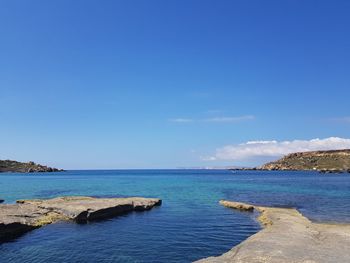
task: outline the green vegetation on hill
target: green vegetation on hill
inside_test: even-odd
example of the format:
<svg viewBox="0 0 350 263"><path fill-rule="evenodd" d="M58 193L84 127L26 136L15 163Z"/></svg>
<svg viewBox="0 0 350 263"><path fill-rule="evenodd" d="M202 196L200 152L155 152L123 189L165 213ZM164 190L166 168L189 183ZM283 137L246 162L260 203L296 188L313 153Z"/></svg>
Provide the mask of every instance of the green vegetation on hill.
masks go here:
<svg viewBox="0 0 350 263"><path fill-rule="evenodd" d="M24 163L11 160L0 160L0 172L17 172L22 173L43 172L55 172L64 171L59 169L45 166L32 162Z"/></svg>
<svg viewBox="0 0 350 263"><path fill-rule="evenodd" d="M336 150L322 151L302 152L289 154L282 158L276 161L268 163L256 169L269 170L315 170L325 172L350 171L350 149L345 150Z"/></svg>

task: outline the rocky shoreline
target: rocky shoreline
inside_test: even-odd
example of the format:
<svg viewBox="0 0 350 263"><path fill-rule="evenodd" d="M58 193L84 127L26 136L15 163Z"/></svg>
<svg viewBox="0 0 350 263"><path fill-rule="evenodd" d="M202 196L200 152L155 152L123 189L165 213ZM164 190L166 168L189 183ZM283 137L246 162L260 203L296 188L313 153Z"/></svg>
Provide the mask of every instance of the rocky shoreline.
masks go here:
<svg viewBox="0 0 350 263"><path fill-rule="evenodd" d="M318 169L320 170L315 169L311 170L307 169L299 169L281 168L269 168L271 169L266 168L256 167L249 168L243 167L245 168L232 168L228 170L233 171L288 171L292 172L299 171L314 171L323 174L335 173L339 174L346 173L350 173L350 169Z"/></svg>
<svg viewBox="0 0 350 263"><path fill-rule="evenodd" d="M135 197L127 198L96 198L90 197L78 196L76 197L61 197L44 200L20 200L15 204L0 204L0 243L8 241L20 236L27 232L43 226L49 224L64 220L70 220L79 223L84 223L92 221L105 219L117 216L126 213L134 211L143 211L152 209L155 206L161 205L161 199Z"/></svg>
<svg viewBox="0 0 350 263"><path fill-rule="evenodd" d="M33 173L54 172L60 172L64 171L63 169L59 169L38 164L34 162L25 162L27 163L10 160L0 160L0 173L3 172L25 173Z"/></svg>
<svg viewBox="0 0 350 263"><path fill-rule="evenodd" d="M313 223L301 214L295 209L256 206L248 204L228 201L220 201L221 204L230 208L247 211L258 211L261 215L257 218L263 227L263 229L226 253L220 256L208 258L196 261L202 263L206 262L215 263L223 262L242 263L320 263L343 262L348 262L350 258L350 225Z"/></svg>

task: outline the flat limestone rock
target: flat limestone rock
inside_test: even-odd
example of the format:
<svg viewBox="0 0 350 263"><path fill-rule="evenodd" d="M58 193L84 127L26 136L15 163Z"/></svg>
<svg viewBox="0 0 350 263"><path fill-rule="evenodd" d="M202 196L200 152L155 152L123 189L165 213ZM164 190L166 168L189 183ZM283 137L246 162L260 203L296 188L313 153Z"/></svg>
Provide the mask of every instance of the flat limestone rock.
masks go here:
<svg viewBox="0 0 350 263"><path fill-rule="evenodd" d="M91 221L105 219L129 212L134 211L144 211L160 205L162 200L158 199L136 197L126 198L104 198L82 197L60 197L46 200L20 200L15 204L0 204L0 242L6 241L10 240L36 228L63 220L72 220L78 223L84 223Z"/></svg>
<svg viewBox="0 0 350 263"><path fill-rule="evenodd" d="M239 202L235 202L222 200L220 202L221 206L222 205L230 208L239 210L244 211L253 211L255 206L247 204Z"/></svg>
<svg viewBox="0 0 350 263"><path fill-rule="evenodd" d="M301 214L295 209L253 206L255 210L259 211L260 215L258 219L263 226L263 230L252 236L223 255L216 257L211 257L197 261L203 263L207 262L214 263L222 262L243 263L321 263L350 262L350 225L313 223ZM235 203L230 205L230 201L220 202L227 207L236 207ZM244 205L250 206L248 203Z"/></svg>

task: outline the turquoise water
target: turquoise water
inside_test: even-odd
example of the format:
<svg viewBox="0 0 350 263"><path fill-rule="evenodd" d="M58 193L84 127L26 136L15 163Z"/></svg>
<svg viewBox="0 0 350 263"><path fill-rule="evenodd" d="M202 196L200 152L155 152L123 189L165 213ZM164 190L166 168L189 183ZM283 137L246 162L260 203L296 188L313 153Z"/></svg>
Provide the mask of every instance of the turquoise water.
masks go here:
<svg viewBox="0 0 350 263"><path fill-rule="evenodd" d="M222 254L260 229L252 214L236 212L218 205L219 199L228 199L264 205L296 207L309 218L316 221L350 222L350 174L324 174L300 172L271 172L243 171L233 173L229 171L203 170L121 170L119 171L70 171L62 173L42 174L0 174L0 198L5 199L8 204L18 199L47 198L65 195L83 195L107 197L114 196L134 196L155 197L163 199L162 206L146 212L136 212L108 220L81 225L70 223L56 223L31 232L11 242L0 245L0 262L166 262L188 262L205 257Z"/></svg>

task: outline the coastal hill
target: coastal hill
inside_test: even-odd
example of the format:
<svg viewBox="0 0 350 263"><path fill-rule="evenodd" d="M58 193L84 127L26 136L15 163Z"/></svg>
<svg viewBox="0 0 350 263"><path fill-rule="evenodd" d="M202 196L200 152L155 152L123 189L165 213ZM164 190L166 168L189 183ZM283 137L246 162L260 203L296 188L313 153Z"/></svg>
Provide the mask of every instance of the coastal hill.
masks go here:
<svg viewBox="0 0 350 263"><path fill-rule="evenodd" d="M14 172L23 173L44 172L59 172L64 170L60 169L59 169L46 166L34 163L35 162L26 162L28 163L19 162L11 160L0 160L0 173L3 172Z"/></svg>
<svg viewBox="0 0 350 263"><path fill-rule="evenodd" d="M350 171L350 149L345 149L343 150L314 151L306 152L301 152L289 154L278 160L265 164L255 169L259 170L316 170L321 172L325 172Z"/></svg>

